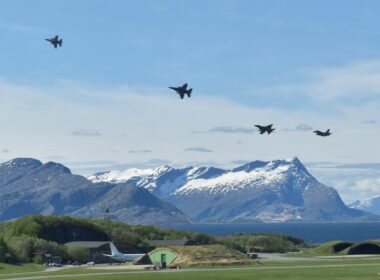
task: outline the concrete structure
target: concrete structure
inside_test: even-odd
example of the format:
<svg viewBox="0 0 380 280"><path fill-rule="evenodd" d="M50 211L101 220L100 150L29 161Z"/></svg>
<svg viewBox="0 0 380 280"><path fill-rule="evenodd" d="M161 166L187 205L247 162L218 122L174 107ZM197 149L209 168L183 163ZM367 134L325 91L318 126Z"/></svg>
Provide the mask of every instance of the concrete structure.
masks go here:
<svg viewBox="0 0 380 280"><path fill-rule="evenodd" d="M222 265L229 264L251 264L254 262L247 255L235 250L226 247L222 245L205 245L201 246L184 246L162 247L157 248L152 251L146 256L137 262L139 264L151 264L157 267L163 268L170 267L179 267L191 265L214 265L218 264Z"/></svg>
<svg viewBox="0 0 380 280"><path fill-rule="evenodd" d="M171 264L178 256L178 252L173 249L169 248L157 248L149 253L148 255L149 257L150 263L158 266L161 268L165 268Z"/></svg>

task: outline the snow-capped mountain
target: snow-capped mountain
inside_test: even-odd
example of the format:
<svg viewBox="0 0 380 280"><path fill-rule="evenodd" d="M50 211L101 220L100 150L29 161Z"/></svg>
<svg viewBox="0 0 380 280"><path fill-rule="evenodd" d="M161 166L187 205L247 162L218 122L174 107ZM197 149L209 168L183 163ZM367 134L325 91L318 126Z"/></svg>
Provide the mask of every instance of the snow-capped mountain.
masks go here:
<svg viewBox="0 0 380 280"><path fill-rule="evenodd" d="M370 198L362 201L358 200L350 204L349 207L373 213L379 215L380 215L380 196L377 196Z"/></svg>
<svg viewBox="0 0 380 280"><path fill-rule="evenodd" d="M133 168L122 171L114 171L98 173L88 177L89 181L96 182L123 183L127 182L146 189L155 195L161 197L165 197L169 196L178 189L183 186L189 181L196 179L210 179L221 175L225 173L225 170L211 167L190 167L178 169L165 165L151 169L141 169Z"/></svg>
<svg viewBox="0 0 380 280"><path fill-rule="evenodd" d="M125 171L114 171L96 174L87 178L94 182L126 182L145 188L162 199L172 203L188 215L197 221L233 222L272 221L325 221L348 220L361 220L378 219L378 217L361 211L348 208L341 199L335 189L325 186L317 181L306 169L296 157L286 160L278 160L267 162L255 161L230 170L226 170L210 167L190 167L178 169L168 166L164 166L152 169L129 169Z"/></svg>
<svg viewBox="0 0 380 280"><path fill-rule="evenodd" d="M171 204L158 198L145 189L130 184L94 183L81 176L72 174L68 168L59 163L49 162L44 164L37 160L28 158L17 158L4 163L0 164L0 220L9 220L29 214L61 214L85 217L103 217L105 209L110 208L112 218L132 224L158 224L187 223L191 221L186 215Z"/></svg>

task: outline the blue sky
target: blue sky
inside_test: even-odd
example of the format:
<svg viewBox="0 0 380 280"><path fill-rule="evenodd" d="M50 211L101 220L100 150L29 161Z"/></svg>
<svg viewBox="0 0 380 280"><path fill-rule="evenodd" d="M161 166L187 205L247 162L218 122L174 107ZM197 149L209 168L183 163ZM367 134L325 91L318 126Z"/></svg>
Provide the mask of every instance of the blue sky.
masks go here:
<svg viewBox="0 0 380 280"><path fill-rule="evenodd" d="M167 163L174 165L214 165L229 167L239 162L261 159L266 160L297 156L305 162L366 163L379 163L380 55L380 1L369 1L294 1L167 1L65 0L59 1L3 0L0 11L0 114L3 134L0 140L1 160L24 156L64 162L78 171L106 169L114 166L151 166ZM366 179L370 171L346 181L348 175L325 175L317 169L322 182L341 186L340 193L351 187L352 191L346 193L345 200L352 200L357 181ZM188 82L194 89L193 98L181 100L166 87ZM274 123L277 129L274 135L265 139L252 130L255 123ZM380 193L380 178L375 174L369 188L361 191L363 197ZM56 50L43 39L58 34L64 39L63 47ZM334 137L326 139L316 138L310 129L333 129Z"/></svg>

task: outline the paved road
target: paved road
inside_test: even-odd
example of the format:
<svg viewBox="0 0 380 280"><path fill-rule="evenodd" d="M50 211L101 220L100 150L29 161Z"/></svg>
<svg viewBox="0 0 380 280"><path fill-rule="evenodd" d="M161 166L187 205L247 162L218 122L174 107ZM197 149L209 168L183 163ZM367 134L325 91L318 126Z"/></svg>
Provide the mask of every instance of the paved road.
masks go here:
<svg viewBox="0 0 380 280"><path fill-rule="evenodd" d="M301 261L308 260L306 261L312 260L310 261L317 260L313 257L290 257L284 254L274 253L259 253L259 257L261 261L266 262L277 262L282 261L286 262L291 261Z"/></svg>
<svg viewBox="0 0 380 280"><path fill-rule="evenodd" d="M342 264L320 265L310 265L288 266L262 267L249 267L221 268L199 269L178 269L154 271L139 271L117 272L91 273L76 274L54 275L39 276L23 277L16 278L2 279L3 280L31 280L59 278L64 278L73 277L78 278L82 276L103 276L137 274L160 273L175 273L194 272L217 271L223 271L246 270L270 270L293 269L301 269L308 268L312 269L325 268L353 267L378 266L380 269L380 264L373 263L371 264Z"/></svg>
<svg viewBox="0 0 380 280"><path fill-rule="evenodd" d="M285 261L283 262L294 261L319 261L325 259L325 260L332 259L338 259L369 258L379 258L380 261L380 255L351 255L329 256L321 256L299 257L287 256L286 254L274 253L259 253L260 260L266 263L267 262L278 262Z"/></svg>

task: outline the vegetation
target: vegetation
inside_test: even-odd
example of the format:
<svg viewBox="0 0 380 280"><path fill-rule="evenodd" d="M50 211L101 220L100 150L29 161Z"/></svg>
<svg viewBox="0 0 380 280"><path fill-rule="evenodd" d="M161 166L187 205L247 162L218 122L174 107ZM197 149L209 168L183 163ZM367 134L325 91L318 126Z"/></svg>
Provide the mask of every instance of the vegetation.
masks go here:
<svg viewBox="0 0 380 280"><path fill-rule="evenodd" d="M379 242L375 240L376 241L368 241L357 243L347 242L337 240L339 241L332 241L321 244L318 246L313 248L309 248L304 250L300 254L296 254L288 253L288 255L301 257L308 256L325 256L330 255L334 256L355 255L379 255L380 251Z"/></svg>
<svg viewBox="0 0 380 280"><path fill-rule="evenodd" d="M312 249L312 253L315 255L327 255L336 254L340 252L348 247L352 245L352 243L349 243L341 241L337 240L339 241L332 241L321 244L315 248ZM347 244L347 246L343 246L346 244Z"/></svg>
<svg viewBox="0 0 380 280"><path fill-rule="evenodd" d="M19 274L23 273L38 272L43 270L43 268L41 265L31 264L16 264L18 265L10 264L0 263L0 280L3 274L6 275L7 278L10 278L9 275L15 273Z"/></svg>
<svg viewBox="0 0 380 280"><path fill-rule="evenodd" d="M0 262L6 262L8 257L10 257L9 252L8 246L7 246L6 242L2 239L0 239Z"/></svg>
<svg viewBox="0 0 380 280"><path fill-rule="evenodd" d="M7 242L9 250L9 254L12 255L10 263L19 262L25 263L28 262L37 261L36 254L42 254L48 252L55 256L65 256L65 247L55 242L49 241L42 239L25 235L17 236L10 238Z"/></svg>
<svg viewBox="0 0 380 280"><path fill-rule="evenodd" d="M8 240L16 236L26 236L43 239L61 244L75 240L103 241L108 240L108 236L102 228L100 228L86 219L80 219L67 216L59 216L49 215L45 216L41 215L28 215L14 221L3 224L0 230L0 234L4 240Z"/></svg>
<svg viewBox="0 0 380 280"><path fill-rule="evenodd" d="M90 259L91 255L90 256L90 251L86 248L78 246L71 246L67 248L67 254L72 260L77 261L82 263L86 263L91 260Z"/></svg>
<svg viewBox="0 0 380 280"><path fill-rule="evenodd" d="M225 265L252 264L255 262L244 254L240 252L227 247L222 245L210 245L206 246L177 246L172 248L180 254L171 265L175 267L178 266L202 266Z"/></svg>
<svg viewBox="0 0 380 280"><path fill-rule="evenodd" d="M286 235L277 234L269 233L261 234L263 233L241 233L218 238L219 242L231 248L244 252L249 248L253 248L257 252L282 252L280 253L298 251L302 248L309 247L302 239L293 237Z"/></svg>
<svg viewBox="0 0 380 280"><path fill-rule="evenodd" d="M11 222L0 224L0 261L8 263L23 262L29 262L42 263L41 254L48 253L54 256L59 256L65 261L86 260L86 253L78 249L70 251L62 244L72 241L104 241L111 240L125 243L142 251L147 252L155 248L149 242L149 240L162 240L183 239L192 240L198 245L222 244L245 253L246 247L254 247L264 252L278 252L295 251L306 244L300 239L284 235L272 234L237 234L225 237L215 237L205 234L146 225L130 225L119 222L108 221L93 219L84 219L65 216L44 215L29 215Z"/></svg>

